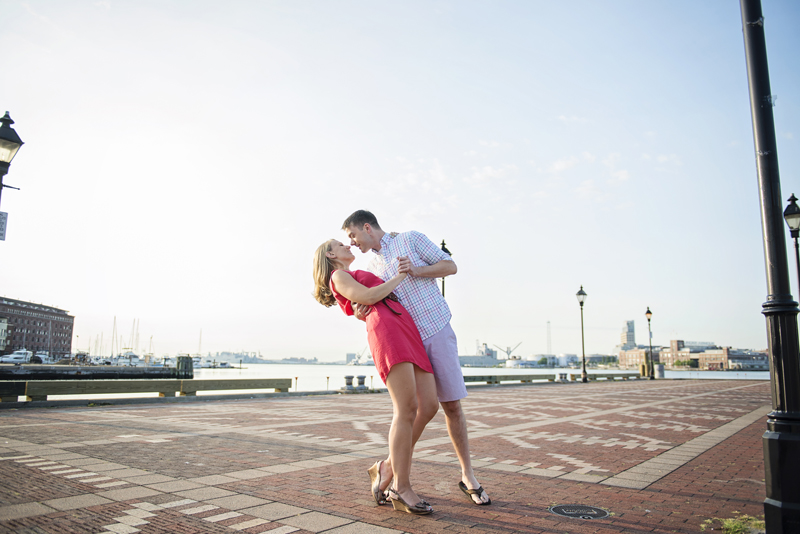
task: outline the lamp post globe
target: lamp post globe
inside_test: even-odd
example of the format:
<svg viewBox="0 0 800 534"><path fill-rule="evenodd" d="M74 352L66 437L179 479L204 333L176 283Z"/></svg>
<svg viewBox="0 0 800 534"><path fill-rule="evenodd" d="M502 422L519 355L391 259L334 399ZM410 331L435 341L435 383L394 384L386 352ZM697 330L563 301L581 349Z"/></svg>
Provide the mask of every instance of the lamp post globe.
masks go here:
<svg viewBox="0 0 800 534"><path fill-rule="evenodd" d="M796 265L798 272L798 283L800 283L800 249L798 246L798 238L800 235L800 206L797 205L797 199L793 193L788 200L789 204L783 214L785 220L790 230L791 237L794 239L796 261Z"/></svg>
<svg viewBox="0 0 800 534"><path fill-rule="evenodd" d="M652 313L649 307L647 307L646 316L648 323L649 345L649 364L646 358L646 366L649 376L649 380L655 380L654 371L654 365L652 349L652 340L651 321Z"/></svg>
<svg viewBox="0 0 800 534"><path fill-rule="evenodd" d="M583 309L584 303L587 297L587 293L583 289L581 284L579 292L575 293L580 306L581 318L581 330L582 352L582 368L581 379L582 383L588 383L588 376L586 370L585 345L584 336L584 330Z"/></svg>
<svg viewBox="0 0 800 534"><path fill-rule="evenodd" d="M23 142L17 133L11 126L14 122L11 118L8 111L0 120L0 199L4 187L14 188L3 184L3 177L7 174L10 164Z"/></svg>

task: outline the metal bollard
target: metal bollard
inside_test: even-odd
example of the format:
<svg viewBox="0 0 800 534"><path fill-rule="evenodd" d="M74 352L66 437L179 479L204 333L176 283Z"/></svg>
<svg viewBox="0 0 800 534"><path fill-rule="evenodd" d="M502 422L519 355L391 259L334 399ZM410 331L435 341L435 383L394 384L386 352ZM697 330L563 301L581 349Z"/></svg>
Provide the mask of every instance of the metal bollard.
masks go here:
<svg viewBox="0 0 800 534"><path fill-rule="evenodd" d="M350 375L344 376L346 384L342 389L342 391L353 391L354 389L353 384L353 380L354 376Z"/></svg>
<svg viewBox="0 0 800 534"><path fill-rule="evenodd" d="M356 378L358 378L358 386L355 388L358 390L365 390L368 388L365 386L365 382L366 376L364 375L360 375Z"/></svg>

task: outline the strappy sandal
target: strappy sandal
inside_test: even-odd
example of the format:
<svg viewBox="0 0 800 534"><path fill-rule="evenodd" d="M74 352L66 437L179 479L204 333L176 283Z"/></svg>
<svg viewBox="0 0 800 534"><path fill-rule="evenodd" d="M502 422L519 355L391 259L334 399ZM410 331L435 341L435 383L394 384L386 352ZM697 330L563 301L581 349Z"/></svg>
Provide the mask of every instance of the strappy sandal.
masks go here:
<svg viewBox="0 0 800 534"><path fill-rule="evenodd" d="M380 469L384 461L379 461L367 470L371 480L371 490L374 500L379 505L387 504L387 494L380 489L381 480Z"/></svg>
<svg viewBox="0 0 800 534"><path fill-rule="evenodd" d="M469 489L461 480L458 485L459 489L466 495L472 504L480 506L485 505L491 505L491 497L487 502L483 502L480 498L481 494L485 491L480 485L478 489ZM477 495L480 502L475 502L471 495Z"/></svg>
<svg viewBox="0 0 800 534"><path fill-rule="evenodd" d="M422 504L426 501L421 501L414 505L410 505L402 499L402 498L394 489L389 489L387 492L392 503L394 510L404 512L415 515L427 515L432 513L433 509L427 504Z"/></svg>

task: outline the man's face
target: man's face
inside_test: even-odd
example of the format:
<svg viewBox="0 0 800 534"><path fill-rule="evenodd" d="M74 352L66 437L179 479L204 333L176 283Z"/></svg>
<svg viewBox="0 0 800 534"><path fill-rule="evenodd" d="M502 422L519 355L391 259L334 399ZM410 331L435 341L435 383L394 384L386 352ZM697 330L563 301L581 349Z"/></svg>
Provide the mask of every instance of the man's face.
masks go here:
<svg viewBox="0 0 800 534"><path fill-rule="evenodd" d="M360 228L356 225L349 226L346 230L347 235L350 240L350 244L359 248L362 253L365 253L376 247L374 241L375 241L371 226L367 223Z"/></svg>

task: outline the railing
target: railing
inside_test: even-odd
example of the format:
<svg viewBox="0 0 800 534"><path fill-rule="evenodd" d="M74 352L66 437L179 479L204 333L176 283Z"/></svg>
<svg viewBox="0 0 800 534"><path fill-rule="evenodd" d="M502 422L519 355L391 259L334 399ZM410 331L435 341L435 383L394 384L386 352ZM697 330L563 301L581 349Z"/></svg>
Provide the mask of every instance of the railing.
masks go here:
<svg viewBox="0 0 800 534"><path fill-rule="evenodd" d="M287 392L292 384L292 378L284 379L238 379L180 380L176 379L132 380L65 380L0 381L0 402L16 402L19 396L25 396L27 401L38 401L47 400L48 395L86 395L103 394L158 393L160 397L177 396L195 396L198 391L221 391L273 389L277 392Z"/></svg>
<svg viewBox="0 0 800 534"><path fill-rule="evenodd" d="M495 375L473 376L464 376L465 383L484 382L488 384L499 384L502 382L516 382L529 383L536 380L545 380L549 381L562 380L566 380L569 373L562 372L557 374L540 374L518 375ZM622 379L623 380L639 377L639 373L634 371L628 372L623 371L621 372L597 373L587 375L589 380L596 380L599 378L604 378L608 380ZM580 373L571 373L570 380L580 380Z"/></svg>

